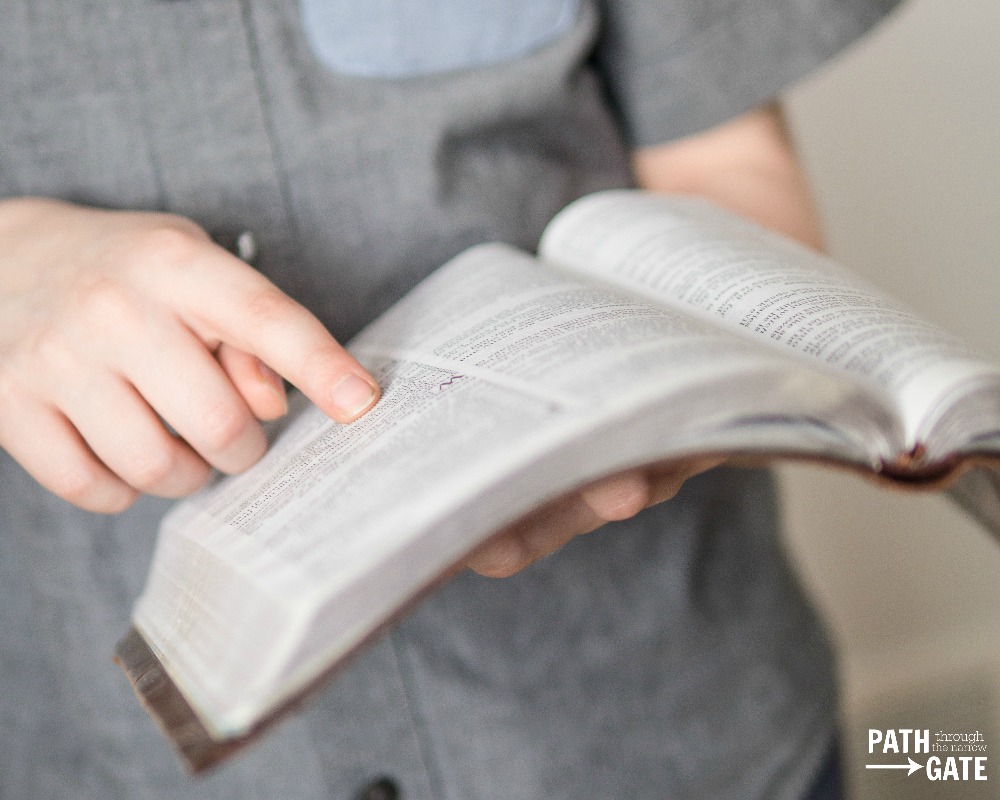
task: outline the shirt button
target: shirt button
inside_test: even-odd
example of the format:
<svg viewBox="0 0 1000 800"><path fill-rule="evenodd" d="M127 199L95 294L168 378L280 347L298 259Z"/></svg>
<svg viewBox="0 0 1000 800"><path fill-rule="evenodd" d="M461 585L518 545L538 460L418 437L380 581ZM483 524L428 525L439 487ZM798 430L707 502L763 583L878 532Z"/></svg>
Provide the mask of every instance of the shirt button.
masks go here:
<svg viewBox="0 0 1000 800"><path fill-rule="evenodd" d="M252 231L245 230L234 234L230 232L212 232L211 237L214 242L250 265L255 265L259 252L257 241Z"/></svg>
<svg viewBox="0 0 1000 800"><path fill-rule="evenodd" d="M376 779L363 788L356 796L356 800L399 800L401 796L400 790L396 782L390 777L384 776Z"/></svg>
<svg viewBox="0 0 1000 800"><path fill-rule="evenodd" d="M256 262L259 251L256 238L251 231L245 230L238 234L235 241L235 245L234 249L235 255L247 263L252 265Z"/></svg>

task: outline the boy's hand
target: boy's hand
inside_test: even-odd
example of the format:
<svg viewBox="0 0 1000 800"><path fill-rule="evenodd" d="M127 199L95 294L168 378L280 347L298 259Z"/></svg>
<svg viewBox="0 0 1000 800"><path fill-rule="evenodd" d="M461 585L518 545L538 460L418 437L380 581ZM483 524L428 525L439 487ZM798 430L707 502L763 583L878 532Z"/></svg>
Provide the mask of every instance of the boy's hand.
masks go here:
<svg viewBox="0 0 1000 800"><path fill-rule="evenodd" d="M376 383L311 314L246 264L211 242L207 234L190 220L163 213L102 211L49 200L21 199L0 202L0 444L46 488L84 509L102 512L122 511L142 492L177 498L202 486L212 467L231 473L246 469L262 455L266 442L257 420L279 417L286 410L282 375L335 420L348 423L368 410L380 396Z"/></svg>

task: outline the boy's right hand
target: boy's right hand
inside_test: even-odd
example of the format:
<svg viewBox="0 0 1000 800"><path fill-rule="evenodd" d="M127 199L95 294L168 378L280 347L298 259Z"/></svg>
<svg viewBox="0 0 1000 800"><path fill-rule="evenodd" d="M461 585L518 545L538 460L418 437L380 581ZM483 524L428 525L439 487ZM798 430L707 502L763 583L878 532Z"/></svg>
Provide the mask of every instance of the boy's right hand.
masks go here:
<svg viewBox="0 0 1000 800"><path fill-rule="evenodd" d="M111 513L127 508L140 492L178 498L202 486L213 467L229 473L245 470L262 455L267 443L257 420L275 418L286 410L282 375L336 421L349 422L365 413L379 398L377 383L308 311L243 262L212 242L201 228L186 218L161 213L104 211L43 199L17 199L0 202L0 445L46 488L86 510Z"/></svg>

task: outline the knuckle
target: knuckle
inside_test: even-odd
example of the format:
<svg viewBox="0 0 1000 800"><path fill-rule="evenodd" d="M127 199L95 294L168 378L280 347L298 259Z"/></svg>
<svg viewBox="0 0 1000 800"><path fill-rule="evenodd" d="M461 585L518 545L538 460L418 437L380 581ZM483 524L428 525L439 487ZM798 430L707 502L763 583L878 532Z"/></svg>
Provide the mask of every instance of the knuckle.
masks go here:
<svg viewBox="0 0 1000 800"><path fill-rule="evenodd" d="M344 350L332 341L312 348L303 358L301 365L301 375L307 377L315 386L326 386L338 377L344 370L345 363Z"/></svg>
<svg viewBox="0 0 1000 800"><path fill-rule="evenodd" d="M176 460L169 447L154 447L136 455L129 466L128 476L124 476L129 484L144 492L152 492L168 480L176 467Z"/></svg>
<svg viewBox="0 0 1000 800"><path fill-rule="evenodd" d="M32 336L30 345L26 349L28 359L34 362L36 369L47 370L55 370L56 375L69 366L74 359L71 344L64 332L60 329L50 325L46 325L35 331Z"/></svg>
<svg viewBox="0 0 1000 800"><path fill-rule="evenodd" d="M136 318L135 300L129 290L108 276L95 276L79 288L76 294L75 305L87 326L88 330L103 330L113 325L119 331L122 326L135 322Z"/></svg>
<svg viewBox="0 0 1000 800"><path fill-rule="evenodd" d="M175 265L187 263L194 259L205 245L206 239L205 234L192 222L179 218L169 218L163 222L135 233L130 247L133 263L143 266L151 264L161 265Z"/></svg>
<svg viewBox="0 0 1000 800"><path fill-rule="evenodd" d="M635 516L647 506L650 500L650 487L646 479L630 476L621 476L598 486L585 494L585 500L595 515L605 522L625 520Z"/></svg>
<svg viewBox="0 0 1000 800"><path fill-rule="evenodd" d="M281 323L300 308L298 304L276 287L268 285L253 290L246 299L246 305L244 311L253 324L270 324Z"/></svg>
<svg viewBox="0 0 1000 800"><path fill-rule="evenodd" d="M613 510L614 516L610 519L628 519L633 517L640 513L647 505L649 498L649 491L644 487L632 487L621 495Z"/></svg>
<svg viewBox="0 0 1000 800"><path fill-rule="evenodd" d="M504 578L512 576L531 563L531 559L524 544L516 537L511 536L494 542L474 556L470 563L472 569L485 577L492 578Z"/></svg>
<svg viewBox="0 0 1000 800"><path fill-rule="evenodd" d="M203 415L200 434L203 447L210 452L215 453L223 452L229 449L241 439L247 430L249 421L247 417L230 404L223 404L211 409Z"/></svg>
<svg viewBox="0 0 1000 800"><path fill-rule="evenodd" d="M98 468L84 464L76 463L64 465L52 475L48 483L54 493L71 503L83 507L92 507L99 499L102 481Z"/></svg>

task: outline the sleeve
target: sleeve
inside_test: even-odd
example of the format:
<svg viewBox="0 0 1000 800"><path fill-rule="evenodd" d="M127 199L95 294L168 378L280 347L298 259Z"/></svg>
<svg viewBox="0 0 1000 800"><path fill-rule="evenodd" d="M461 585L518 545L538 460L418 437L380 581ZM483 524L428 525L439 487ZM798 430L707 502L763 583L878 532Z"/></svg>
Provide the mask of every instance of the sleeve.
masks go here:
<svg viewBox="0 0 1000 800"><path fill-rule="evenodd" d="M603 29L596 56L608 91L632 146L648 146L689 135L724 121L773 99L780 91L857 38L892 10L900 0L602 0Z"/></svg>

